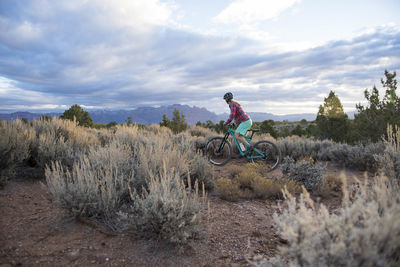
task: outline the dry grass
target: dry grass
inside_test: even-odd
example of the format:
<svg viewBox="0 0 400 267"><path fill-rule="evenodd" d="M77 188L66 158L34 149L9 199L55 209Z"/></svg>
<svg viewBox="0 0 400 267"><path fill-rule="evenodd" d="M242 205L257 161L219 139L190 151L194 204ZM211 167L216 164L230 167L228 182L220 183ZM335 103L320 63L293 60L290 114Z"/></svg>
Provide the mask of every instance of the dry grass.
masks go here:
<svg viewBox="0 0 400 267"><path fill-rule="evenodd" d="M236 201L241 198L254 199L275 199L283 197L282 192L283 188L285 188L294 194L301 192L301 188L300 184L292 180L284 178L278 179L273 179L263 176L263 174L268 173L265 166L262 164L248 163L244 168L232 167L230 168L233 173L233 178L221 178L217 180L216 186L216 190L220 197L223 199L231 201Z"/></svg>
<svg viewBox="0 0 400 267"><path fill-rule="evenodd" d="M218 178L216 184L216 191L222 199L230 201L237 201L240 197L241 193L240 190L239 185L228 178Z"/></svg>

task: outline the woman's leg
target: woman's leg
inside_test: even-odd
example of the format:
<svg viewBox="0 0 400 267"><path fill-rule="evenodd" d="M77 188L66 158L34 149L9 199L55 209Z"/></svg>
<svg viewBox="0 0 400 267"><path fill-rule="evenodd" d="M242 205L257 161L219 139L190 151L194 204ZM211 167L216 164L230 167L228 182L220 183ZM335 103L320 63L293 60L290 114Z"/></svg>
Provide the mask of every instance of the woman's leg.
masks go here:
<svg viewBox="0 0 400 267"><path fill-rule="evenodd" d="M247 133L247 131L251 128L252 122L251 120L248 120L244 122L241 122L235 132L235 136L237 140L245 145L246 148L249 145L245 138L244 137Z"/></svg>
<svg viewBox="0 0 400 267"><path fill-rule="evenodd" d="M244 144L246 148L248 146L248 142L246 140L240 133L236 132L235 133L235 137L239 142Z"/></svg>

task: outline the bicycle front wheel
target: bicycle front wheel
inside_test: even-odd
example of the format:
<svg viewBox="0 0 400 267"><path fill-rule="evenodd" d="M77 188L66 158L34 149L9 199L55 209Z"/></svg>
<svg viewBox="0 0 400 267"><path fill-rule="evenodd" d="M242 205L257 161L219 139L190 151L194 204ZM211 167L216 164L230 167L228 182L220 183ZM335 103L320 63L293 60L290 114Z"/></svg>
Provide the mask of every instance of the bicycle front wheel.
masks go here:
<svg viewBox="0 0 400 267"><path fill-rule="evenodd" d="M248 157L248 158L252 160L252 162L264 162L268 167L269 171L276 169L280 162L281 158L281 154L279 148L273 143L269 141L259 141L253 146L253 150Z"/></svg>
<svg viewBox="0 0 400 267"><path fill-rule="evenodd" d="M211 163L218 166L221 166L225 164L230 160L231 156L231 151L232 151L230 143L228 141L221 137L215 137L211 139L207 142L206 149L206 154L209 161Z"/></svg>

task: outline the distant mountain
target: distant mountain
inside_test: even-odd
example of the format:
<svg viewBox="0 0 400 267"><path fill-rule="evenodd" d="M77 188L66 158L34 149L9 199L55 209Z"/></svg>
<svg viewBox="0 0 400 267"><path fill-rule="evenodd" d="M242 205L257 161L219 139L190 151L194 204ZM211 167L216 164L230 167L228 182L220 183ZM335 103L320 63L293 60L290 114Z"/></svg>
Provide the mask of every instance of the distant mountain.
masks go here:
<svg viewBox="0 0 400 267"><path fill-rule="evenodd" d="M44 115L52 117L54 116L58 117L62 115L62 113L39 113L21 112L16 112L12 113L0 113L0 120L12 121L12 120L25 118L30 121L39 119L40 117L40 116Z"/></svg>
<svg viewBox="0 0 400 267"><path fill-rule="evenodd" d="M186 120L190 125L194 125L199 121L204 122L210 120L214 122L218 121L220 117L216 113L211 112L204 108L195 107L191 107L187 105L182 105L176 104L174 105L158 107L144 107L138 108L134 110L120 110L116 111L104 110L89 111L89 113L92 118L94 122L107 123L113 121L118 123L122 123L126 121L130 117L134 123L144 124L147 125L153 123L159 123L162 119L163 113L171 120L174 109L178 109L182 115L183 113Z"/></svg>
<svg viewBox="0 0 400 267"><path fill-rule="evenodd" d="M101 123L108 123L114 121L118 123L123 123L130 117L134 123L143 124L147 125L153 123L159 123L162 119L164 113L167 117L171 119L174 109L178 109L185 117L188 124L193 125L199 121L204 122L208 120L215 122L217 122L223 118L221 116L209 111L206 108L192 107L185 105L174 104L176 105L157 107L141 107L134 110L94 110L88 111L94 122ZM62 113L41 113L19 112L12 113L0 113L0 119L8 121L25 118L30 121L39 119L40 116L45 115L53 117L54 116L58 117L62 115Z"/></svg>
<svg viewBox="0 0 400 267"><path fill-rule="evenodd" d="M94 122L101 123L108 123L114 121L118 123L123 123L130 117L134 123L143 124L147 125L153 123L158 124L162 119L163 113L171 120L174 109L178 109L185 117L188 124L193 125L199 121L202 122L209 120L215 123L221 120L225 120L229 117L229 113L223 114L218 114L211 112L204 108L192 107L185 105L175 104L175 105L156 107L142 107L132 110L96 110L88 111ZM316 119L316 114L312 114L306 113L302 114L280 115L275 115L270 113L254 112L248 112L253 121L258 121L258 122L266 120L283 121L298 121L305 119L308 121L312 121ZM62 115L62 113L41 113L19 112L7 114L0 114L0 119L8 121L14 120L18 118L25 118L30 121L38 119L40 116L45 115L52 117L54 116L58 117ZM348 114L351 119L354 117L354 112Z"/></svg>

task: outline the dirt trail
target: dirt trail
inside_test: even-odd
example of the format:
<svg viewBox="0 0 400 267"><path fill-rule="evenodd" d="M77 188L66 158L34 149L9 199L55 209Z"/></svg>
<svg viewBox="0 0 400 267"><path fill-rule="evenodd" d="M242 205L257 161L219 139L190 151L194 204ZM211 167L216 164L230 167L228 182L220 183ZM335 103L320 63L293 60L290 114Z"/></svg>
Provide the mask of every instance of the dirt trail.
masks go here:
<svg viewBox="0 0 400 267"><path fill-rule="evenodd" d="M0 266L132 266L239 266L248 265L245 258L253 253L271 256L280 240L274 232L271 218L273 213L272 202L254 201L243 201L235 203L224 201L213 195L209 196L210 210L207 217L206 223L208 235L205 241L197 243L193 248L182 254L166 243L123 235L114 236L105 234L89 224L78 221L67 212L54 206L44 181L19 179L11 182L0 192Z"/></svg>
<svg viewBox="0 0 400 267"><path fill-rule="evenodd" d="M0 193L0 267L11 266L244 266L248 265L246 257L259 254L269 257L275 253L277 246L283 242L275 232L272 220L272 215L276 209L277 201L268 201L244 200L234 203L222 200L213 194L209 195L209 202L210 210L207 214L205 223L207 228L208 235L205 241L196 243L193 248L181 254L173 247L162 242L124 235L108 235L91 225L77 220L67 212L54 206L47 188L43 180L19 179L10 182ZM229 176L229 166L214 167L215 177ZM329 165L327 171L338 175L344 169L339 166ZM347 171L348 176L362 176L362 172ZM242 163L233 161L230 165Z"/></svg>

